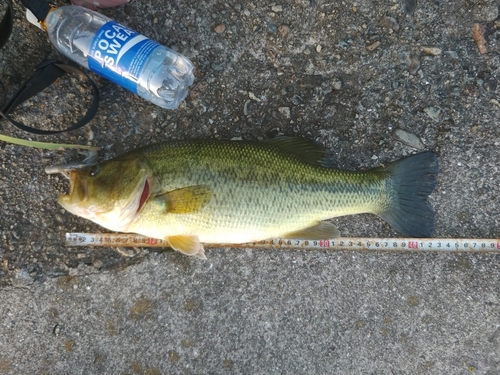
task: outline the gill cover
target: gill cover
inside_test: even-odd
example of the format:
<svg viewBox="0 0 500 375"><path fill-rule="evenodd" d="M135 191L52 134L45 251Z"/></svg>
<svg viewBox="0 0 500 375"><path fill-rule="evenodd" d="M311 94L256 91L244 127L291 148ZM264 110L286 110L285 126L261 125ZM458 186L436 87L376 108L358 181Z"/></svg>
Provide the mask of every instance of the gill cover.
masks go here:
<svg viewBox="0 0 500 375"><path fill-rule="evenodd" d="M123 231L127 229L140 211L150 195L152 179L148 178L148 171L136 158L116 159L107 161L88 167L72 170L70 174L70 195L60 195L57 202L68 211L74 214L93 221L102 226L115 231Z"/></svg>

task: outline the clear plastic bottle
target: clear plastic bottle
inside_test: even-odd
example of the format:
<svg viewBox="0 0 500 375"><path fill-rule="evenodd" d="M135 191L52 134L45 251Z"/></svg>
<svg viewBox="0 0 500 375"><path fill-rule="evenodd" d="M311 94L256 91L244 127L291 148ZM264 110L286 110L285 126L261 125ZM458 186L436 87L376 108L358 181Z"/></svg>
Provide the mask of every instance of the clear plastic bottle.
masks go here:
<svg viewBox="0 0 500 375"><path fill-rule="evenodd" d="M103 76L161 107L174 110L187 95L187 87L191 85L194 80L192 63L185 57L118 23L99 13L82 7L69 5L54 9L47 16L44 23L51 41L58 50L73 61Z"/></svg>

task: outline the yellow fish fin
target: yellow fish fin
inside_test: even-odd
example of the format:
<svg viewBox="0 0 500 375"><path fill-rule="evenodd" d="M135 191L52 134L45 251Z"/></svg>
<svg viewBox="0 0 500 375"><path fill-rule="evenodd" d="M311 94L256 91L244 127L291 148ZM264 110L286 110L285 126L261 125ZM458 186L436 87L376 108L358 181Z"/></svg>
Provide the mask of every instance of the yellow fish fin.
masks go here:
<svg viewBox="0 0 500 375"><path fill-rule="evenodd" d="M203 245L199 241L198 236L171 236L166 239L169 243L169 244L173 249L178 251L186 255L190 256L194 256L204 260L206 260L206 258Z"/></svg>
<svg viewBox="0 0 500 375"><path fill-rule="evenodd" d="M202 185L197 186L191 186L170 191L156 196L155 199L163 199L165 202L165 208L168 213L180 214L184 214L196 212L203 208L213 196L212 190L208 186Z"/></svg>
<svg viewBox="0 0 500 375"><path fill-rule="evenodd" d="M283 236L284 238L297 239L317 240L324 239L328 239L340 237L340 233L338 229L332 224L327 222L318 222L316 225L300 230L293 232L288 233Z"/></svg>

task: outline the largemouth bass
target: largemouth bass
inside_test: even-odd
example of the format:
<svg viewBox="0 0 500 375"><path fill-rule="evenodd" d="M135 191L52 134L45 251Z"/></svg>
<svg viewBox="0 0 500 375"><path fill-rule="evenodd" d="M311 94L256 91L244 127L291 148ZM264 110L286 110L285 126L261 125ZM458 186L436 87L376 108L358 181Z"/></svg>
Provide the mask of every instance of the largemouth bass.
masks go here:
<svg viewBox="0 0 500 375"><path fill-rule="evenodd" d="M325 166L325 149L304 138L280 137L263 142L200 140L167 142L136 149L110 160L70 171L70 195L60 195L57 202L71 213L88 219L110 230L134 233L167 240L172 248L186 254L205 258L203 243L243 243L276 237L308 239L328 239L338 237L340 233L332 223L323 221L338 216L365 213L377 214L404 235L415 237L428 237L432 235L435 225L434 213L427 199L437 184L438 164L437 156L431 152L422 153L366 171L339 171Z"/></svg>

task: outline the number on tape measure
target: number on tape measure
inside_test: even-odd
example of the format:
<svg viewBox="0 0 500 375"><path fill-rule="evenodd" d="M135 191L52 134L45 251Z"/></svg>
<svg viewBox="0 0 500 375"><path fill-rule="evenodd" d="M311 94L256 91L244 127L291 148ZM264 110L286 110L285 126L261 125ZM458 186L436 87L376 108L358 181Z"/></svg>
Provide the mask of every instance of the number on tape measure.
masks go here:
<svg viewBox="0 0 500 375"><path fill-rule="evenodd" d="M453 251L476 252L500 252L500 240L496 239L438 239L372 238L345 238L341 239L305 240L276 238L252 243L234 244L205 244L205 247L239 247L281 249L315 249L338 250L359 250L382 251L441 251L448 252ZM67 246L106 246L111 247L116 246L127 247L125 246L137 247L141 246L148 247L168 247L168 241L131 234L122 233L110 234L86 233L66 233L66 242Z"/></svg>

